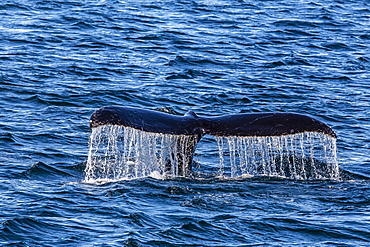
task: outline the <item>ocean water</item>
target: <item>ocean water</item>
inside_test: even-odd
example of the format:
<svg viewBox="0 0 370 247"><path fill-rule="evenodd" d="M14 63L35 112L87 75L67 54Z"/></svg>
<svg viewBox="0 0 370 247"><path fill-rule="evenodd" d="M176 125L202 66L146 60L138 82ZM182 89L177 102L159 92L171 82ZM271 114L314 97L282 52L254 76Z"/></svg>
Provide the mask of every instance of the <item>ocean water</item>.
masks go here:
<svg viewBox="0 0 370 247"><path fill-rule="evenodd" d="M370 246L370 5L370 1L298 0L289 1L247 0L160 1L152 0L79 0L58 1L40 0L3 0L0 4L0 246ZM163 179L151 177L96 183L84 182L89 150L89 118L96 109L107 105L121 105L181 114L191 110L202 116L262 112L293 112L309 115L330 125L337 133L337 155L342 179L295 179L263 176L247 177L179 177ZM218 171L220 162L217 139L206 135L198 144L193 161L194 171L210 174Z"/></svg>

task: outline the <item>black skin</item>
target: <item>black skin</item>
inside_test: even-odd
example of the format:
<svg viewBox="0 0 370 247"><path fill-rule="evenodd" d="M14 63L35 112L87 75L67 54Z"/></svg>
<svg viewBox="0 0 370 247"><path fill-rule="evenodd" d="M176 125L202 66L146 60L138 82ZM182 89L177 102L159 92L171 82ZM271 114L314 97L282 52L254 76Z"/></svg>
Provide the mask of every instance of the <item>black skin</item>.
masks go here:
<svg viewBox="0 0 370 247"><path fill-rule="evenodd" d="M189 112L183 116L178 116L160 112L129 107L111 106L107 106L99 109L92 114L90 121L90 127L93 128L104 125L119 125L129 127L148 132L179 135L198 135L201 137L206 134L217 136L277 136L308 132L319 132L336 138L335 132L328 126L322 122L308 116L292 113L264 113L242 114L229 115L214 117L199 117L193 112Z"/></svg>
<svg viewBox="0 0 370 247"><path fill-rule="evenodd" d="M330 136L336 138L335 132L328 126L322 122L307 116L293 113L265 113L243 114L228 115L215 117L199 117L193 112L189 112L183 116L178 116L160 112L129 107L113 106L107 106L99 109L93 113L90 119L90 127L95 128L104 125L117 125L134 128L143 131L157 133L179 135L192 135L197 137L188 147L184 147L188 150L188 155L186 159L187 169L185 170L191 171L191 166L192 158L197 142L206 134L217 136L279 136L307 132L319 132ZM180 166L178 170L182 170Z"/></svg>

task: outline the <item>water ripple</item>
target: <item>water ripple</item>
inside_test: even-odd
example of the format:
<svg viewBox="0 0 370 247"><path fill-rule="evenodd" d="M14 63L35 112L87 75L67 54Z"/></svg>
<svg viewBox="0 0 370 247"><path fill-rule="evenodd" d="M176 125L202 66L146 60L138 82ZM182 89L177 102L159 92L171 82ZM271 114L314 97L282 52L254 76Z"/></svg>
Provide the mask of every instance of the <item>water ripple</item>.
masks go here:
<svg viewBox="0 0 370 247"><path fill-rule="evenodd" d="M93 1L35 1L7 0L0 3L0 104L0 182L0 241L2 245L31 246L39 245L50 246L224 246L265 245L328 246L332 245L365 246L369 241L369 157L369 67L369 4L365 1L237 1L211 0L189 1L176 0L162 1L103 0ZM337 132L339 164L346 179L340 182L283 180L260 177L252 179L228 180L211 179L205 175L196 180L188 179L156 180L152 178L96 184L81 183L86 160L89 131L88 120L93 111L104 105L120 105L162 110L182 115L190 109L203 116L258 112L296 112L313 116L327 123ZM196 154L198 166L216 174L218 160L214 140L204 140Z"/></svg>

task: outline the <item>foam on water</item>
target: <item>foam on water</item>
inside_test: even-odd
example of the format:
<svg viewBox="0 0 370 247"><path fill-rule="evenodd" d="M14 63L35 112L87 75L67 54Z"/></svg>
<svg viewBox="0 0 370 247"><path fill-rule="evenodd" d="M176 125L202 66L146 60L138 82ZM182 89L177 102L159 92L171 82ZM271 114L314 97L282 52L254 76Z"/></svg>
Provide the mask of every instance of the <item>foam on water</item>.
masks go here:
<svg viewBox="0 0 370 247"><path fill-rule="evenodd" d="M293 179L328 179L339 180L339 169L337 160L336 139L330 136L324 134L313 132L306 132L297 134L280 136L254 137L238 137L234 136L228 137L216 137L219 149L220 163L220 176L238 177L241 176L266 176L281 177Z"/></svg>
<svg viewBox="0 0 370 247"><path fill-rule="evenodd" d="M145 132L127 127L107 125L92 129L89 146L90 145L87 165L85 171L85 182L99 182L146 177L153 177L158 179L185 176L189 175L189 167L197 141L197 136L175 135ZM218 176L224 178L250 177L257 176L280 177L292 179L331 179L336 180L340 179L336 153L336 139L324 134L313 132L307 132L293 135L260 137L216 137L220 160Z"/></svg>
<svg viewBox="0 0 370 247"><path fill-rule="evenodd" d="M88 159L85 171L85 182L90 182L127 179L146 177L164 178L169 177L186 176L188 172L188 164L190 164L197 138L196 136L176 135L171 135L146 132L127 127L119 126L106 125L97 128L93 128L90 138Z"/></svg>

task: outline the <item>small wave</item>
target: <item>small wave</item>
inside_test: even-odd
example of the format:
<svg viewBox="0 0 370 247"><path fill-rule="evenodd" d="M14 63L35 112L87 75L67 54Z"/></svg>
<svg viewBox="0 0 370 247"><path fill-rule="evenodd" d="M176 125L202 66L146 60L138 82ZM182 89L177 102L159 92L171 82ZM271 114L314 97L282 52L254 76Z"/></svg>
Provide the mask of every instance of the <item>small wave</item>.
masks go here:
<svg viewBox="0 0 370 247"><path fill-rule="evenodd" d="M344 69L350 71L361 71L361 72L366 70L368 66L367 65L366 63L368 62L366 58L362 57L360 57L355 60L348 60L344 66Z"/></svg>
<svg viewBox="0 0 370 247"><path fill-rule="evenodd" d="M222 62L211 60L212 59L198 58L190 57L176 56L176 58L168 62L168 65L172 66L191 65L195 65L199 66L204 65L227 65Z"/></svg>
<svg viewBox="0 0 370 247"><path fill-rule="evenodd" d="M189 193L189 188L177 186L174 185L169 187L164 191L167 193L173 195L184 195Z"/></svg>
<svg viewBox="0 0 370 247"><path fill-rule="evenodd" d="M24 176L28 178L44 178L65 177L80 177L82 176L84 167L85 167L83 163L76 165L69 166L57 165L58 164L50 165L46 164L42 162L37 162L25 171L21 173L21 176Z"/></svg>
<svg viewBox="0 0 370 247"><path fill-rule="evenodd" d="M308 37L315 36L314 34L307 31L307 30L291 29L286 29L288 30L284 30L284 33L289 35L298 36L306 36Z"/></svg>
<svg viewBox="0 0 370 247"><path fill-rule="evenodd" d="M1 133L0 136L0 141L7 143L14 143L16 142L15 139L11 133Z"/></svg>
<svg viewBox="0 0 370 247"><path fill-rule="evenodd" d="M325 76L313 75L309 75L309 78L321 80L331 80L348 81L352 81L352 79L350 77L342 75Z"/></svg>
<svg viewBox="0 0 370 247"><path fill-rule="evenodd" d="M329 50L334 50L345 51L349 51L354 50L347 45L343 43L337 42L329 42L327 43L322 44L322 48L323 47Z"/></svg>
<svg viewBox="0 0 370 247"><path fill-rule="evenodd" d="M74 102L68 101L62 96L64 95L60 95L52 93L45 93L42 96L37 94L35 95L28 96L27 98L23 99L28 105L38 105L51 106L49 105L58 106L79 106L79 104Z"/></svg>
<svg viewBox="0 0 370 247"><path fill-rule="evenodd" d="M319 27L319 25L313 22L308 21L294 20L281 20L279 21L273 22L273 26L274 25L278 27L287 27L304 28L314 28Z"/></svg>
<svg viewBox="0 0 370 247"><path fill-rule="evenodd" d="M17 3L18 4L7 3L5 4L1 4L0 6L0 10L15 11L25 11L30 10L30 6L29 8L28 6Z"/></svg>
<svg viewBox="0 0 370 247"><path fill-rule="evenodd" d="M370 34L362 34L364 35L360 35L360 37L361 39L370 40Z"/></svg>
<svg viewBox="0 0 370 247"><path fill-rule="evenodd" d="M301 58L297 58L293 57L294 58L286 58L282 60L275 61L267 64L266 67L269 68L274 68L282 66L313 66L312 64L305 59Z"/></svg>
<svg viewBox="0 0 370 247"><path fill-rule="evenodd" d="M86 22L81 20L79 20L71 25L74 27L77 27L78 29L85 30L94 29L95 27L89 23Z"/></svg>
<svg viewBox="0 0 370 247"><path fill-rule="evenodd" d="M33 95L25 99L24 100L24 101L34 104L48 105L48 103L42 99L42 97L38 95Z"/></svg>
<svg viewBox="0 0 370 247"><path fill-rule="evenodd" d="M191 69L187 69L187 70L177 73L175 73L171 75L166 77L167 80L174 79L193 79L198 77L208 75L205 73L197 70Z"/></svg>
<svg viewBox="0 0 370 247"><path fill-rule="evenodd" d="M155 218L145 213L141 212L132 212L134 213L130 213L128 217L129 217L130 222L141 227L145 227L154 228L160 225L161 223L156 220L155 219Z"/></svg>
<svg viewBox="0 0 370 247"><path fill-rule="evenodd" d="M30 241L35 242L42 239L40 233L49 234L53 231L57 232L61 230L60 227L56 227L54 224L50 224L40 220L34 217L26 216L28 217L22 216L24 217L17 217L7 220L1 224L2 226L0 239L4 239L8 241L26 241L26 242Z"/></svg>

